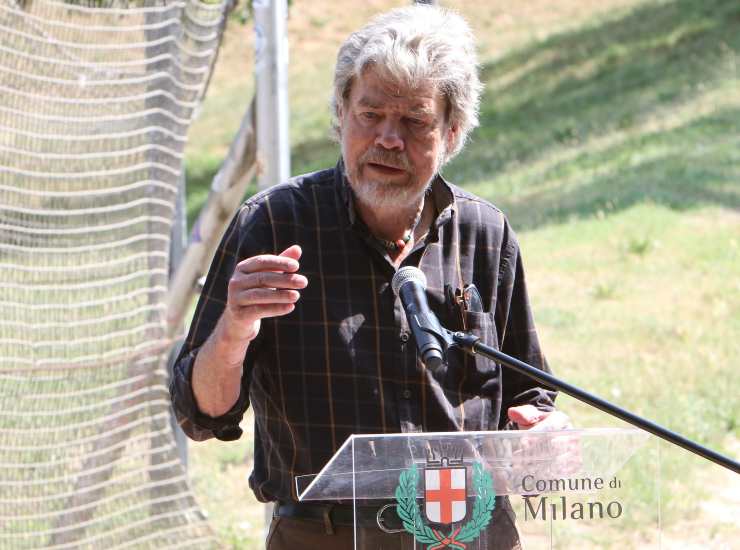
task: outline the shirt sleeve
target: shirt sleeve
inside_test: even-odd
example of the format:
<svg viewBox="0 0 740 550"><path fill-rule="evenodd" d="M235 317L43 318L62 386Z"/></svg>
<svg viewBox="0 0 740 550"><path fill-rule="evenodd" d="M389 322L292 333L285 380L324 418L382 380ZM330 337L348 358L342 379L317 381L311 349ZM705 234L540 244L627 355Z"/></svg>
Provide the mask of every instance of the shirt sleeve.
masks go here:
<svg viewBox="0 0 740 550"><path fill-rule="evenodd" d="M210 417L199 410L192 390L192 370L198 352L214 329L225 307L228 284L237 263L246 256L242 235L248 234L255 223L253 214L248 206L243 206L228 227L216 251L187 336L175 361L170 382L170 394L176 420L188 437L197 441L215 438L226 441L238 439L242 433L239 424L249 404L249 382L256 348L260 345L260 336L251 342L245 361L240 396L232 408L222 416Z"/></svg>
<svg viewBox="0 0 740 550"><path fill-rule="evenodd" d="M211 417L201 412L197 407L192 388L192 369L198 349L180 355L175 365L170 385L170 392L176 420L187 436L196 441L203 441L214 437L224 441L236 440L243 434L239 425L244 413L248 407L248 388L243 377L240 396L232 408L223 415L218 417Z"/></svg>
<svg viewBox="0 0 740 550"><path fill-rule="evenodd" d="M505 224L505 232L500 267L496 314L496 323L501 351L543 371L550 373L550 369L542 352L536 331L528 297L522 259L517 239L507 220ZM509 407L530 404L541 410L548 411L553 410L556 391L552 388L540 385L534 380L509 368L504 366L502 371L503 385L501 424L505 425L508 420L507 413Z"/></svg>

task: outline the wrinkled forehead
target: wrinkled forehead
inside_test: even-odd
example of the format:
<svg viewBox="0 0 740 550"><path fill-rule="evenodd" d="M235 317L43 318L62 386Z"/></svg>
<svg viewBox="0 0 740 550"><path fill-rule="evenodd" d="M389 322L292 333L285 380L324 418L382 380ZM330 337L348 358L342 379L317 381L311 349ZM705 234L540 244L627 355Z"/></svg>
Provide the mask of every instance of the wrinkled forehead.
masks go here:
<svg viewBox="0 0 740 550"><path fill-rule="evenodd" d="M406 111L434 114L444 111L445 99L432 79L424 79L412 83L396 78L391 74L376 67L370 67L363 71L360 76L356 77L350 88L350 101L355 105L374 109L389 108L402 108Z"/></svg>

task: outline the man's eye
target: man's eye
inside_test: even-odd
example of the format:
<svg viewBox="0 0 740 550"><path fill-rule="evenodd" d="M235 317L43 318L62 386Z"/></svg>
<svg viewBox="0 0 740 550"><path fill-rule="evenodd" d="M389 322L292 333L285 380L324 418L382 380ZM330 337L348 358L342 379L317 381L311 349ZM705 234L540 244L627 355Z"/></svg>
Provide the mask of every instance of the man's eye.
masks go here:
<svg viewBox="0 0 740 550"><path fill-rule="evenodd" d="M410 118L406 120L408 121L408 122L411 126L422 127L426 125L426 121L422 119L414 118Z"/></svg>
<svg viewBox="0 0 740 550"><path fill-rule="evenodd" d="M367 120L374 120L378 117L377 113L373 112L361 112L361 117Z"/></svg>

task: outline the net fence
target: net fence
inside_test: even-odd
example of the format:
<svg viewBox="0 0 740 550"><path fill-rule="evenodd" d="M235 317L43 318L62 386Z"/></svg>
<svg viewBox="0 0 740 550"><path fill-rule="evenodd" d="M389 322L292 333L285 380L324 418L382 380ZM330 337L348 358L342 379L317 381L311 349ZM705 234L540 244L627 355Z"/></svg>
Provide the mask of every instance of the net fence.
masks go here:
<svg viewBox="0 0 740 550"><path fill-rule="evenodd" d="M212 533L192 497L172 434L167 391L165 297L168 285L170 235L181 173L186 131L205 88L218 47L226 10L224 3L207 4L196 0L131 2L92 0L87 4L43 0L0 0L0 548L202 548L216 545Z"/></svg>

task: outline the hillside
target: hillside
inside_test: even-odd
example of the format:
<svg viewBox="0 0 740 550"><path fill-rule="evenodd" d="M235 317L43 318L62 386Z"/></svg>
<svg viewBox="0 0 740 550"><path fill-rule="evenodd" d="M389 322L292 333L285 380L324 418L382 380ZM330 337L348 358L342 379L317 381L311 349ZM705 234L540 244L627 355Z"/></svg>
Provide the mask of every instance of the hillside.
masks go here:
<svg viewBox="0 0 740 550"><path fill-rule="evenodd" d="M740 359L740 7L736 0L600 1L525 2L442 2L469 17L480 39L482 72L486 86L480 126L465 151L443 170L447 178L494 202L508 214L520 236L536 318L551 366L564 378L715 449L737 457L740 447L740 387L736 374ZM332 62L340 40L374 13L402 2L371 1L346 14L338 2L294 0L289 22L292 165L295 174L335 163L338 149L328 138ZM681 450L661 446L664 544L672 548L729 548L739 540L740 479ZM190 214L197 211L251 95L251 27L234 16L230 24L212 85L198 121L192 126L187 153ZM250 442L247 437L236 444L192 444L192 480L226 545L253 549L260 537L261 513L246 485ZM564 396L559 404L582 427L623 425ZM644 543L639 533L609 533L616 547L637 547Z"/></svg>

